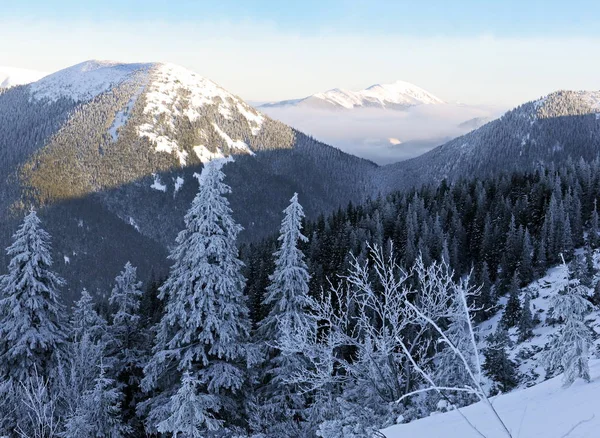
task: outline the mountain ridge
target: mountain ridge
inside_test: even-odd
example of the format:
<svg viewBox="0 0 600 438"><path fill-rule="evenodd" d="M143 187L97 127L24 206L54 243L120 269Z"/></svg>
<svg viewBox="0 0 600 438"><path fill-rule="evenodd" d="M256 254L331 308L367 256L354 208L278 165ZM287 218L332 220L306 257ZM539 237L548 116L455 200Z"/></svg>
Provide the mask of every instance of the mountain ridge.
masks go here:
<svg viewBox="0 0 600 438"><path fill-rule="evenodd" d="M260 105L259 107L269 108L290 106L313 107L324 109L341 109L348 110L356 108L370 108L403 109L422 104L443 104L444 101L423 89L410 83L399 80L388 84L374 84L362 90L354 91L337 88L313 94L304 98L287 100Z"/></svg>

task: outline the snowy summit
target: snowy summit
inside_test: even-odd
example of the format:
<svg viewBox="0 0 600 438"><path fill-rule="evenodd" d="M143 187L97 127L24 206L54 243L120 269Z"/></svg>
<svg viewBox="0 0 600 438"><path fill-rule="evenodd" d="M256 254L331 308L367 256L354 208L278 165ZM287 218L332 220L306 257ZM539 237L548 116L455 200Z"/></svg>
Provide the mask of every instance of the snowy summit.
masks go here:
<svg viewBox="0 0 600 438"><path fill-rule="evenodd" d="M328 109L380 108L391 109L404 109L418 105L443 104L444 101L420 87L404 81L397 81L389 84L376 84L359 91L353 91L338 88L315 94L302 99L290 100L265 104L263 107L287 107L292 106Z"/></svg>

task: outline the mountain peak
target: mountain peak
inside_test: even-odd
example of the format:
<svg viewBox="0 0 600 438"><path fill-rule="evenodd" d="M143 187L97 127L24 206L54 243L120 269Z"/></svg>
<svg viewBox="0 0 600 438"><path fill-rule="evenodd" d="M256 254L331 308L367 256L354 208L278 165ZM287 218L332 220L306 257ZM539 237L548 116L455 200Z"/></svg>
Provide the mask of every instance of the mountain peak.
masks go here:
<svg viewBox="0 0 600 438"><path fill-rule="evenodd" d="M387 84L375 84L365 89L358 91L354 91L336 88L323 92L314 94L303 99L285 101L263 105L267 107L288 106L306 106L331 109L376 108L395 109L405 109L413 106L425 104L443 104L444 101L423 89L405 81L400 80Z"/></svg>
<svg viewBox="0 0 600 438"><path fill-rule="evenodd" d="M149 63L141 63L129 64L110 61L89 60L61 70L47 76L38 81L31 84L31 92L34 99L55 101L61 98L68 98L77 102L90 100L116 85L137 74L145 76L155 64Z"/></svg>

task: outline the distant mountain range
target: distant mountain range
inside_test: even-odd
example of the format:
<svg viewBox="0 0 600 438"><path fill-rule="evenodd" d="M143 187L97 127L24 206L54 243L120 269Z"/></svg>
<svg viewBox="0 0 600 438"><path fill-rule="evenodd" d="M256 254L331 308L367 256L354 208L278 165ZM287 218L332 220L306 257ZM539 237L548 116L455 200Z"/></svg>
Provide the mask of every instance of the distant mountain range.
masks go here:
<svg viewBox="0 0 600 438"><path fill-rule="evenodd" d="M304 98L263 104L260 108L287 107L298 107L326 109L382 108L389 109L402 110L413 106L426 104L431 105L444 103L444 101L421 88L404 81L397 81L390 84L376 84L359 91L351 91L338 88L315 94Z"/></svg>
<svg viewBox="0 0 600 438"><path fill-rule="evenodd" d="M382 167L317 141L251 107L246 102L202 76L173 64L126 64L104 61L88 61L44 77L35 83L0 90L0 248L5 248L23 215L30 206L36 206L53 238L57 270L67 279L73 297L85 286L99 294L128 260L138 266L143 279L165 274L167 253L183 223L183 216L199 186L195 175L208 160L227 158L226 181L232 188L230 201L236 219L246 228L240 239L247 242L275 232L281 219L281 213L292 193L297 192L309 218L395 190L464 177L485 177L493 173L529 169L573 159L596 157L600 148L600 93L562 91L523 105L468 134L448 142L419 157ZM0 252L0 272L7 261L4 252ZM404 147L394 137L394 148Z"/></svg>
<svg viewBox="0 0 600 438"><path fill-rule="evenodd" d="M47 73L19 68L0 66L0 88L7 88L13 86L26 84L34 82L47 75Z"/></svg>

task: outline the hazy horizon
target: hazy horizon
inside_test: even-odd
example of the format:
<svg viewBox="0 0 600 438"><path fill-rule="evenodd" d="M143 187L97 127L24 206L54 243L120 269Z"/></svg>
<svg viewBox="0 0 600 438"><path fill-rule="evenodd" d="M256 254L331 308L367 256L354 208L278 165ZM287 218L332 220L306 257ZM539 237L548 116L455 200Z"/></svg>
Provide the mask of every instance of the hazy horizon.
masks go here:
<svg viewBox="0 0 600 438"><path fill-rule="evenodd" d="M0 65L46 71L55 71L89 59L108 59L125 62L151 61L176 63L195 71L247 100L256 101L275 101L299 98L334 88L359 90L376 83L387 83L402 80L415 84L448 102L513 106L560 89L590 90L600 88L600 60L591 55L600 44L600 5L587 1L570 2L568 7L554 1L521 3L512 0L492 5L465 0L450 4L436 0L426 8L418 8L408 2L333 1L326 7L314 2L282 8L272 1L256 1L250 5L212 4L184 1L166 3L158 0L121 2L88 2L84 6L70 0L54 1L51 5L39 0L7 5L0 20L0 38L8 42L0 56ZM575 13L585 9L587 14Z"/></svg>

